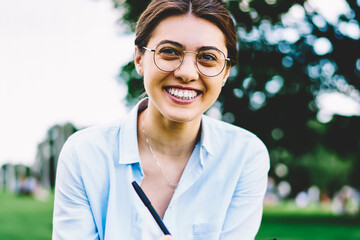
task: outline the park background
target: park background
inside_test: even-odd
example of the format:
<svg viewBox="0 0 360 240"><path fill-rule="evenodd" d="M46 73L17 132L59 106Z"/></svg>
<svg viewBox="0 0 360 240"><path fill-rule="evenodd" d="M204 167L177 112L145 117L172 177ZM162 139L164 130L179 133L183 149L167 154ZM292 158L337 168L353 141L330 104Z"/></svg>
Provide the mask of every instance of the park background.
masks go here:
<svg viewBox="0 0 360 240"><path fill-rule="evenodd" d="M217 102L206 114L243 127L257 134L268 147L271 159L270 181L264 204L264 217L257 240L276 238L283 239L360 239L359 195L360 185L360 43L360 30L359 25L360 1L326 0L244 0L240 1L223 1L231 13L238 29L239 41L239 64L232 69L230 78ZM0 128L0 239L8 240L21 239L50 239L53 195L57 158L62 145L68 136L82 128L111 121L124 115L137 100L142 91L142 79L137 74L131 61L133 52L134 25L139 14L145 7L148 1L74 0L58 0L10 1L0 0L0 110L2 114Z"/></svg>

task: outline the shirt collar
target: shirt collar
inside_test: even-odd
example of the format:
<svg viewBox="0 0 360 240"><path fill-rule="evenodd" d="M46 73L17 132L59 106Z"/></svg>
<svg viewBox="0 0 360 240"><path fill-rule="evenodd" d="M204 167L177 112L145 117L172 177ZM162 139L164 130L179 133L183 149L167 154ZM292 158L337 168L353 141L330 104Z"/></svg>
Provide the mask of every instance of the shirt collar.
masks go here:
<svg viewBox="0 0 360 240"><path fill-rule="evenodd" d="M140 158L137 137L137 124L138 114L146 108L147 106L148 99L143 99L132 109L123 122L121 127L119 139L119 164L125 164L140 163Z"/></svg>
<svg viewBox="0 0 360 240"><path fill-rule="evenodd" d="M119 164L126 164L139 163L140 159L138 147L137 134L137 120L138 114L147 108L148 100L147 98L140 101L130 112L123 122L120 133L119 140L119 157L120 155ZM211 129L210 129L208 116L203 115L202 114L200 147L206 151L209 155L213 155L213 147L212 140L210 136Z"/></svg>
<svg viewBox="0 0 360 240"><path fill-rule="evenodd" d="M213 145L211 137L211 129L209 123L209 117L205 115L202 115L201 132L201 147L204 148L209 155L213 155Z"/></svg>

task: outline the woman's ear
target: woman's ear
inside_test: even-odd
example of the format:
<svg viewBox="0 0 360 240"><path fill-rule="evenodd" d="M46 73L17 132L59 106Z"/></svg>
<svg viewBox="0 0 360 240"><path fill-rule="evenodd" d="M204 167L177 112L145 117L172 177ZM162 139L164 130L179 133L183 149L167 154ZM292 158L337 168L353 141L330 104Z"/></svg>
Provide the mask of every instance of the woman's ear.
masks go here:
<svg viewBox="0 0 360 240"><path fill-rule="evenodd" d="M142 76L143 76L144 72L143 74L143 68L142 64L143 60L143 54L140 50L138 46L135 46L135 52L134 61L135 67L136 69L138 74Z"/></svg>
<svg viewBox="0 0 360 240"><path fill-rule="evenodd" d="M224 86L228 78L230 73L231 65L226 65L225 70L224 68L225 72L224 78L222 82L222 86Z"/></svg>

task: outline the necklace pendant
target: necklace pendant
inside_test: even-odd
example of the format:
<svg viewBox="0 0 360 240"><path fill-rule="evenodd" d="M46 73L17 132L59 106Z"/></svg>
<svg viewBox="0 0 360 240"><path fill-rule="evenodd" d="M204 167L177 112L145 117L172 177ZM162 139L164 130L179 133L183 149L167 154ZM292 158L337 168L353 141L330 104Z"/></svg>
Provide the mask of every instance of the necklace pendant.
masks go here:
<svg viewBox="0 0 360 240"><path fill-rule="evenodd" d="M171 183L169 183L172 188L174 188L174 191L177 189L178 185L170 182Z"/></svg>

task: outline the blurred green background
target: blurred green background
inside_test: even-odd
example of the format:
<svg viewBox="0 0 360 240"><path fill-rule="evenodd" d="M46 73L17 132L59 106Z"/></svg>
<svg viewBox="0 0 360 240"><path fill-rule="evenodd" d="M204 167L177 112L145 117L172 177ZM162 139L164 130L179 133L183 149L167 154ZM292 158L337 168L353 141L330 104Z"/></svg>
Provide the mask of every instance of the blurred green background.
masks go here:
<svg viewBox="0 0 360 240"><path fill-rule="evenodd" d="M239 53L237 66L233 67L230 77L218 100L206 114L250 130L259 136L268 147L271 159L268 189L264 203L264 216L257 240L268 239L290 240L321 239L335 240L360 239L360 111L354 114L346 113L349 103L355 103L360 110L360 30L359 26L360 0L294 0L241 0L237 1L223 0L224 5L229 9L235 22L239 37L238 42ZM53 198L57 160L62 145L71 134L78 130L72 123L60 124L49 129L44 140L38 146L36 161L33 166L3 164L0 169L0 240L33 239L50 239ZM129 107L133 105L143 91L142 79L135 71L133 62L120 66L117 82L127 88L126 100ZM119 24L132 34L137 18L149 1L139 0L107 0L113 3L113 7L119 9ZM346 99L337 111L330 112L323 106L329 103L330 99Z"/></svg>

